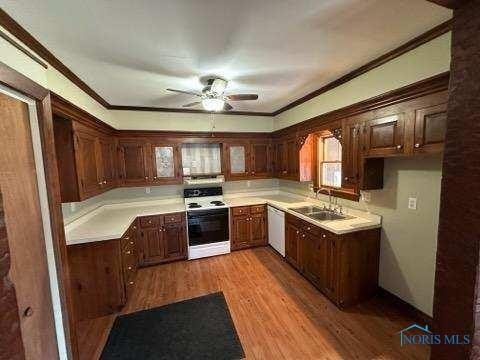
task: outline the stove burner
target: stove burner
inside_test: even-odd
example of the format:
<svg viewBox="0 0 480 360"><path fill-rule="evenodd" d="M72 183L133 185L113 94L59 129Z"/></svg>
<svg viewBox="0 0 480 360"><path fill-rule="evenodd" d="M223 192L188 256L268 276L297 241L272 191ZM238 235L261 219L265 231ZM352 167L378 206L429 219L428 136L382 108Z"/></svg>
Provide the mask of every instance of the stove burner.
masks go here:
<svg viewBox="0 0 480 360"><path fill-rule="evenodd" d="M216 206L221 206L226 205L221 201L215 200L217 201L211 201L210 203Z"/></svg>
<svg viewBox="0 0 480 360"><path fill-rule="evenodd" d="M201 206L200 204L196 203L191 203L187 206L190 208L200 208Z"/></svg>

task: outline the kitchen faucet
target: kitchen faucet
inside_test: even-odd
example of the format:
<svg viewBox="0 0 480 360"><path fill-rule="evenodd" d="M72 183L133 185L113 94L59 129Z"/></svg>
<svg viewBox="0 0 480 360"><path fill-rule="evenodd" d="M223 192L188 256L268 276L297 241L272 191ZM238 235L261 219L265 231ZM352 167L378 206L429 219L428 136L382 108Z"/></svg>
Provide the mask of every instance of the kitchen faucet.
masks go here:
<svg viewBox="0 0 480 360"><path fill-rule="evenodd" d="M322 192L322 191L326 191L328 193L329 199L329 203L328 210L331 211L336 212L338 208L339 209L339 213L342 214L343 212L342 206L341 205L338 207L338 199L333 193L331 188L327 188L323 187L322 188L318 188L315 192L316 197L318 200L318 194ZM335 203L332 210L332 197L334 198L335 202ZM324 204L324 209L327 210L326 206Z"/></svg>

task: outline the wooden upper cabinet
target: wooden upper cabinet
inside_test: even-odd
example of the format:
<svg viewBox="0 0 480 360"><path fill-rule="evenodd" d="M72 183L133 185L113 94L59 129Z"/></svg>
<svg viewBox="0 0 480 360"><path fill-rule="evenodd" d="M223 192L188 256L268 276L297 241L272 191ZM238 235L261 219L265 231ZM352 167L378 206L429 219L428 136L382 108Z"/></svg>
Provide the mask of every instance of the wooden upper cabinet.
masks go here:
<svg viewBox="0 0 480 360"><path fill-rule="evenodd" d="M87 198L95 195L101 192L102 183L101 174L101 169L100 165L101 157L99 153L97 142L98 138L90 133L76 132L74 136L75 152L75 157L77 168L77 173L79 178L81 198Z"/></svg>
<svg viewBox="0 0 480 360"><path fill-rule="evenodd" d="M251 175L255 177L267 177L271 172L272 159L271 158L271 145L269 141L252 141L251 146Z"/></svg>
<svg viewBox="0 0 480 360"><path fill-rule="evenodd" d="M367 120L364 125L364 139L363 150L364 156L371 157L382 157L400 155L404 153L404 130L405 128L404 113L398 114Z"/></svg>
<svg viewBox="0 0 480 360"><path fill-rule="evenodd" d="M356 187L359 180L360 150L360 146L361 124L345 120L342 129L342 188L349 188Z"/></svg>
<svg viewBox="0 0 480 360"><path fill-rule="evenodd" d="M291 179L297 179L299 172L299 148L297 144L297 138L293 138L289 139L285 142L285 147L286 155L285 157L286 161L287 177Z"/></svg>
<svg viewBox="0 0 480 360"><path fill-rule="evenodd" d="M115 139L107 138L99 138L99 149L101 157L101 166L102 176L101 180L103 188L113 188L117 183L117 147Z"/></svg>
<svg viewBox="0 0 480 360"><path fill-rule="evenodd" d="M283 141L279 141L274 144L275 149L274 154L275 152L275 173L277 177L282 177L286 176L287 173L286 158L285 143Z"/></svg>
<svg viewBox="0 0 480 360"><path fill-rule="evenodd" d="M151 146L152 163L153 167L153 173L152 180L154 184L166 184L181 183L182 179L180 148L178 144L162 144L156 143Z"/></svg>
<svg viewBox="0 0 480 360"><path fill-rule="evenodd" d="M316 136L312 134L296 137L290 137L276 140L274 144L275 150L274 149L275 159L274 163L275 165L274 173L280 178L298 181L313 181L315 169L317 168L316 159Z"/></svg>
<svg viewBox="0 0 480 360"><path fill-rule="evenodd" d="M415 115L414 146L414 153L435 153L443 151L446 131L447 109L447 103L437 105L416 110Z"/></svg>
<svg viewBox="0 0 480 360"><path fill-rule="evenodd" d="M226 156L226 175L227 179L243 179L248 177L250 173L250 151L248 142L243 143L239 142L237 143L229 143L225 145L224 156Z"/></svg>
<svg viewBox="0 0 480 360"><path fill-rule="evenodd" d="M118 145L119 149L119 164L120 180L123 185L139 186L150 183L151 178L148 170L149 156L148 158L149 147L146 145L144 140L133 141L129 140L120 140Z"/></svg>

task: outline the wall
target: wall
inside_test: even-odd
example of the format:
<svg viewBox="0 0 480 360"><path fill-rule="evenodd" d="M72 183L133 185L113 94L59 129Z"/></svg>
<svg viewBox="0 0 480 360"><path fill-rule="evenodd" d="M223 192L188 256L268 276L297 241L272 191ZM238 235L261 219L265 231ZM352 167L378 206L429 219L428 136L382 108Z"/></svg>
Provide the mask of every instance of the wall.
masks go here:
<svg viewBox="0 0 480 360"><path fill-rule="evenodd" d="M354 79L338 87L316 97L298 106L280 114L275 118L274 129L277 130L325 113L350 105L427 78L449 70L450 62L450 52L451 32L441 36Z"/></svg>
<svg viewBox="0 0 480 360"><path fill-rule="evenodd" d="M153 112L143 111L111 111L117 122L117 127L126 130L170 130L193 131L207 131L234 132L272 132L274 117L256 116L247 116L216 114L176 113Z"/></svg>
<svg viewBox="0 0 480 360"><path fill-rule="evenodd" d="M166 199L181 199L183 196L184 185L164 185L147 188L143 187L121 188L115 189L79 203L66 203L62 204L62 209L65 223L69 223L88 212L104 204L110 204L137 201L146 201ZM222 187L225 194L258 191L271 190L278 187L278 179L259 179L261 180L237 181L233 181L225 182ZM147 194L146 189L151 191Z"/></svg>
<svg viewBox="0 0 480 360"><path fill-rule="evenodd" d="M437 155L429 157L399 158L385 159L384 180L384 188L380 190L370 191L371 199L368 203L362 200L358 203L342 199L338 200L339 204L371 212L382 216L382 232L380 262L380 275L379 282L382 287L429 315L432 315L435 265L436 245L439 211L440 187L442 172L441 156ZM280 180L279 186L281 190L308 196L313 196L309 189L309 183L302 183ZM407 206L409 197L418 197L417 210L409 210ZM328 201L328 196L321 195L321 200Z"/></svg>

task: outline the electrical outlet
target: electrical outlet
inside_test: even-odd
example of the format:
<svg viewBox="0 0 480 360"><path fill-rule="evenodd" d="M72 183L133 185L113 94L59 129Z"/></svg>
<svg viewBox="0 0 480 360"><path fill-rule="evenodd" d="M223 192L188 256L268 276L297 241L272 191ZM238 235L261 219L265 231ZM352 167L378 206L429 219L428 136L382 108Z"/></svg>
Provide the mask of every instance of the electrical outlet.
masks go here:
<svg viewBox="0 0 480 360"><path fill-rule="evenodd" d="M371 200L371 193L369 192L363 191L362 194L362 199L366 202L370 202Z"/></svg>
<svg viewBox="0 0 480 360"><path fill-rule="evenodd" d="M408 201L408 209L415 210L417 209L417 198L409 198Z"/></svg>
<svg viewBox="0 0 480 360"><path fill-rule="evenodd" d="M76 203L71 203L70 206L71 212L75 212L76 210Z"/></svg>
<svg viewBox="0 0 480 360"><path fill-rule="evenodd" d="M151 192L151 188L150 187L146 187L145 190L146 194L150 194Z"/></svg>
<svg viewBox="0 0 480 360"><path fill-rule="evenodd" d="M251 186L251 181L249 180L247 180L246 184L248 188Z"/></svg>

